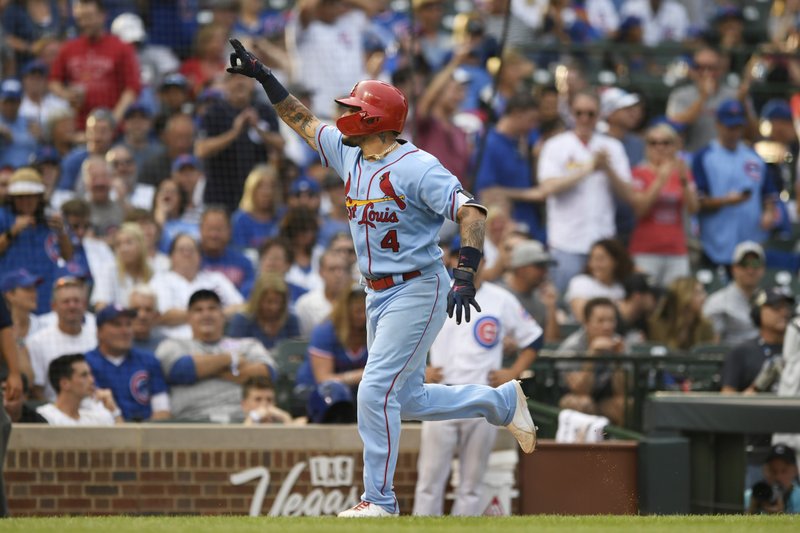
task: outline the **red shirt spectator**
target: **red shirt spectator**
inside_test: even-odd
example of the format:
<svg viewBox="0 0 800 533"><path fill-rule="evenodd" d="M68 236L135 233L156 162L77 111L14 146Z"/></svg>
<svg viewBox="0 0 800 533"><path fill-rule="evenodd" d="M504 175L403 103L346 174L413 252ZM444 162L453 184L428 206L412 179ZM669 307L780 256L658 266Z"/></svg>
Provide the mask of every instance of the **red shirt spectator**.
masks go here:
<svg viewBox="0 0 800 533"><path fill-rule="evenodd" d="M93 108L103 107L111 109L116 120L120 122L127 107L134 102L141 88L140 71L135 50L116 37L105 32L105 13L97 0L80 0L73 5L73 14L81 33L79 37L68 41L63 45L51 68L50 77L51 92L68 100L78 112L76 127L83 128L88 114Z"/></svg>

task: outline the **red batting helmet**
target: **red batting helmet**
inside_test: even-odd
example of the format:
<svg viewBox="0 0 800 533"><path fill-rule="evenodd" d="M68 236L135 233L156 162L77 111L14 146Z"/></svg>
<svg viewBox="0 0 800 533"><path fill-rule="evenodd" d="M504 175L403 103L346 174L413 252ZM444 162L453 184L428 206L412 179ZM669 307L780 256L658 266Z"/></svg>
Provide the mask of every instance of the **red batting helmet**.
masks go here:
<svg viewBox="0 0 800 533"><path fill-rule="evenodd" d="M339 130L346 135L364 135L387 131L402 132L408 110L408 103L402 92L394 86L378 80L365 80L356 84L348 97L335 100L341 105L359 109L356 113L338 119L336 125Z"/></svg>

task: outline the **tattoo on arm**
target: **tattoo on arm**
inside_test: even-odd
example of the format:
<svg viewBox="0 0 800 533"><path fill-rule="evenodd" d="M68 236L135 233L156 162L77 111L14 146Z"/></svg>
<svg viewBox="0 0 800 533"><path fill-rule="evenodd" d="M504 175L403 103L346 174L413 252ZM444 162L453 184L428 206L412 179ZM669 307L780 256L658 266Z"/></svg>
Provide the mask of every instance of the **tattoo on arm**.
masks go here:
<svg viewBox="0 0 800 533"><path fill-rule="evenodd" d="M291 95L275 105L274 107L280 118L304 139L312 148L317 149L315 136L316 130L320 122L318 118L295 97Z"/></svg>
<svg viewBox="0 0 800 533"><path fill-rule="evenodd" d="M464 206L459 210L458 221L460 225L461 245L475 248L482 251L483 247L485 232L485 213L476 208Z"/></svg>

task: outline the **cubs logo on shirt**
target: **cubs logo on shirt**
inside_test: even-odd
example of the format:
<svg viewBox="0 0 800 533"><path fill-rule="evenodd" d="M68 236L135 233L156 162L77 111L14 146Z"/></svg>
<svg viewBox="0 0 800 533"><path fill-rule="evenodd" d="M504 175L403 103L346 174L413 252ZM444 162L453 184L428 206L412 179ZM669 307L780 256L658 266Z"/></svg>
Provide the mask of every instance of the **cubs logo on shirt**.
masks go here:
<svg viewBox="0 0 800 533"><path fill-rule="evenodd" d="M486 349L494 347L499 342L500 336L500 324L499 319L493 316L483 316L475 324L473 328L474 337L477 343Z"/></svg>
<svg viewBox="0 0 800 533"><path fill-rule="evenodd" d="M139 370L132 375L130 381L130 392L134 399L141 405L149 405L150 401L149 382L149 373L145 370Z"/></svg>

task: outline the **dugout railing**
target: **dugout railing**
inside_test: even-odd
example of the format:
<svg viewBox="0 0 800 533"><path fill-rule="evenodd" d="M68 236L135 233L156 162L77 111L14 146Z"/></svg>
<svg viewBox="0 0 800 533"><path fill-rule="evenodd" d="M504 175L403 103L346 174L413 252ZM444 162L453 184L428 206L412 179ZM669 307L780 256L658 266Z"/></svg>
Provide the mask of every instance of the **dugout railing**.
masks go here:
<svg viewBox="0 0 800 533"><path fill-rule="evenodd" d="M624 407L624 422L621 426L629 430L642 431L644 407L648 394L661 391L676 392L715 392L720 390L721 372L724 355L717 350L709 353L652 355L633 352L629 354L594 356L583 354L571 356L556 356L544 350L531 367L533 380L531 399L542 404L558 407L563 395L569 391L566 381L569 372L582 368L585 363L591 364L593 369L608 369L624 376L622 390L625 398Z"/></svg>

